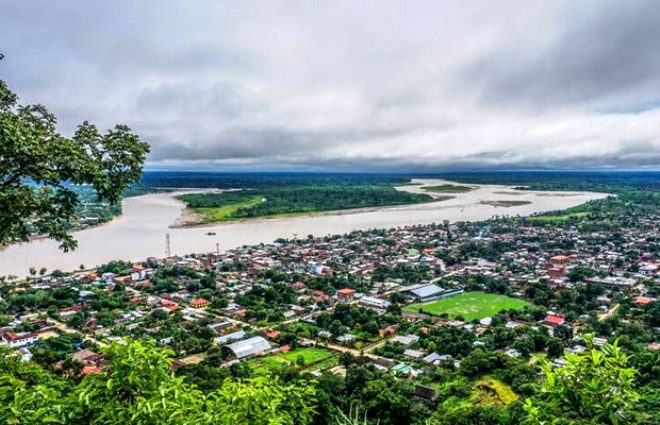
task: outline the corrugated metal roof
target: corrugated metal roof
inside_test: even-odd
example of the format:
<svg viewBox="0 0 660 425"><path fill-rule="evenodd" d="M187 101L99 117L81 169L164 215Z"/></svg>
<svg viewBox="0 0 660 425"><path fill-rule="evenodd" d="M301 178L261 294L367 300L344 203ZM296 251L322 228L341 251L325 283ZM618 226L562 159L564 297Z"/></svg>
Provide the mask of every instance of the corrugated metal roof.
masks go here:
<svg viewBox="0 0 660 425"><path fill-rule="evenodd" d="M258 336L227 345L227 348L231 350L235 355L239 359L252 355L264 352L271 349L270 343L262 337Z"/></svg>
<svg viewBox="0 0 660 425"><path fill-rule="evenodd" d="M421 298L423 298L431 296L440 293L442 293L444 290L438 286L434 284L429 284L411 291L412 293Z"/></svg>
<svg viewBox="0 0 660 425"><path fill-rule="evenodd" d="M221 345L233 341L241 340L241 339L245 338L246 334L244 331L239 331L232 333L222 336L214 338L216 342Z"/></svg>

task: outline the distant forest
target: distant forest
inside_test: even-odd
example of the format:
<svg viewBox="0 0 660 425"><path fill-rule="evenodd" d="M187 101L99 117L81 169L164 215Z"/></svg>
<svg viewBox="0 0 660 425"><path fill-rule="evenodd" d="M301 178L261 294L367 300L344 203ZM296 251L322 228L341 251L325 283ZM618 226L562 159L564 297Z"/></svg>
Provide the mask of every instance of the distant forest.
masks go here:
<svg viewBox="0 0 660 425"><path fill-rule="evenodd" d="M588 171L501 171L455 172L424 174L406 174L342 173L297 173L293 172L247 173L172 171L146 171L139 183L133 186L133 191L157 188L218 188L222 189L235 188L258 188L325 185L382 185L405 184L412 178L437 178L469 184L497 184L517 186L523 186L533 190L568 190L614 192L625 190L634 190L645 189L660 190L660 172Z"/></svg>
<svg viewBox="0 0 660 425"><path fill-rule="evenodd" d="M404 184L410 181L410 176L395 174L339 173L236 173L214 172L166 171L149 171L144 174L141 180L134 188L215 188L223 189L236 188L261 188L305 186L346 185L354 186L359 185L387 185Z"/></svg>
<svg viewBox="0 0 660 425"><path fill-rule="evenodd" d="M420 176L416 177L442 178L453 181L470 184L497 184L519 186L523 186L531 190L563 190L607 192L611 193L628 190L660 190L660 172L652 172L596 171L579 172L575 171L566 172L560 171L490 171L488 172L458 172Z"/></svg>

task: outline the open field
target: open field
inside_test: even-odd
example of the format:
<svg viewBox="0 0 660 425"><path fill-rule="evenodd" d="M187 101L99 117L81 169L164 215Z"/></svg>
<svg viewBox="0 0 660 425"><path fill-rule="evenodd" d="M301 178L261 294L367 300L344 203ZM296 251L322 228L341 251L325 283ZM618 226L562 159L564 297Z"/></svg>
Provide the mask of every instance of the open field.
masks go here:
<svg viewBox="0 0 660 425"><path fill-rule="evenodd" d="M271 356L255 358L247 362L254 369L272 369L284 364L289 364L295 366L298 358L301 357L304 359L304 364L311 367L315 364L327 363L329 365L334 365L333 359L337 357L336 353L326 349L317 347L308 347L304 348L299 348L283 353ZM313 369L319 369L315 367Z"/></svg>
<svg viewBox="0 0 660 425"><path fill-rule="evenodd" d="M233 219L233 215L241 208L250 208L262 202L261 196L254 196L242 201L241 201L224 206L216 207L207 207L191 208L193 213L200 218L201 223L209 223L227 221Z"/></svg>
<svg viewBox="0 0 660 425"><path fill-rule="evenodd" d="M559 224L567 222L571 220L576 220L586 216L590 213L588 212L571 212L573 213L555 214L546 214L534 216L528 218L529 221L541 224Z"/></svg>
<svg viewBox="0 0 660 425"><path fill-rule="evenodd" d="M442 193L463 193L472 191L474 188L468 186L448 184L439 185L422 187L422 190L429 192Z"/></svg>
<svg viewBox="0 0 660 425"><path fill-rule="evenodd" d="M447 313L451 318L460 316L469 321L493 316L502 310L511 309L519 309L524 307L530 303L523 300L509 297L503 295L479 292L468 292L462 294L425 303L412 304L404 307L404 311L412 313L417 313L420 309L425 312L433 314L438 314Z"/></svg>

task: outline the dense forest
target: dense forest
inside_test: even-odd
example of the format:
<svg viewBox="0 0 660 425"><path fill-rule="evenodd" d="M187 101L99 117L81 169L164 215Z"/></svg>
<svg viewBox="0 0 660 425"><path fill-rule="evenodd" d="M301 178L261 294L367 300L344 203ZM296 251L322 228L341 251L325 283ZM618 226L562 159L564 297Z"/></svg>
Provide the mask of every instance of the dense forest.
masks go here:
<svg viewBox="0 0 660 425"><path fill-rule="evenodd" d="M553 171L489 171L487 172L459 172L435 174L423 177L436 178L440 177L453 181L469 184L496 184L522 186L531 190L560 190L597 191L611 193L627 190L660 190L660 172L634 172L610 171L604 172L592 171L587 172Z"/></svg>
<svg viewBox="0 0 660 425"><path fill-rule="evenodd" d="M199 172L183 171L179 172L167 171L147 171L133 188L217 188L221 189L240 188L260 188L312 186L339 185L343 186L352 185L381 185L404 184L409 181L409 176L400 174L350 173L288 173L282 172L264 173L216 172Z"/></svg>
<svg viewBox="0 0 660 425"><path fill-rule="evenodd" d="M399 191L388 185L347 185L333 184L326 185L292 186L263 188L251 190L232 191L220 193L190 194L181 195L179 199L183 200L187 206L205 217L205 221L217 221L323 211L340 210L344 209L408 204L433 201L432 196Z"/></svg>

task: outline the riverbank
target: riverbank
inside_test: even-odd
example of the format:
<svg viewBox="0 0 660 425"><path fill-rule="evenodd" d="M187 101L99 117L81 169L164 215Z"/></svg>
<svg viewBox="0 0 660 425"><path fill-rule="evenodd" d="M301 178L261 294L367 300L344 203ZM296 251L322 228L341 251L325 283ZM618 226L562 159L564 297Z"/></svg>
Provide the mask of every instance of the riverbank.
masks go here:
<svg viewBox="0 0 660 425"><path fill-rule="evenodd" d="M438 202L322 213L311 215L250 220L214 224L195 227L173 228L173 224L182 216L185 206L174 197L181 192L155 193L128 198L123 201L123 215L102 226L73 233L79 244L77 251L61 253L56 242L46 239L12 245L0 253L0 275L28 275L29 267L66 270L77 269L81 264L91 266L117 259L139 261L151 257L162 257L166 255L166 234L170 235L170 253L178 255L211 252L248 244L268 243L276 239L311 234L318 236L347 233L359 229L388 228L447 221L479 221L501 214L526 216L538 213L560 210L582 204L590 200L605 198L608 194L585 192L547 192L525 191L521 194L506 186L478 185L474 191L455 194L453 198ZM499 201L504 200L529 201L529 204L505 208L482 204L481 201ZM442 180L417 180L412 182L427 185L447 184ZM421 184L400 186L410 191L422 191ZM500 192L513 192L509 196Z"/></svg>

